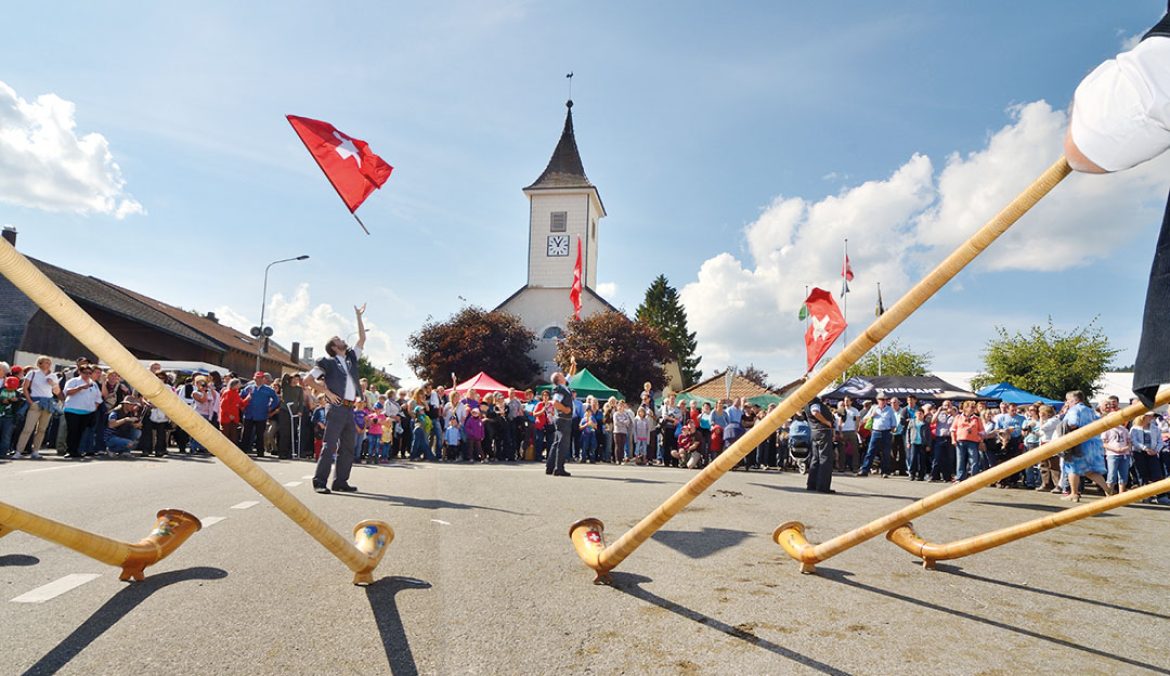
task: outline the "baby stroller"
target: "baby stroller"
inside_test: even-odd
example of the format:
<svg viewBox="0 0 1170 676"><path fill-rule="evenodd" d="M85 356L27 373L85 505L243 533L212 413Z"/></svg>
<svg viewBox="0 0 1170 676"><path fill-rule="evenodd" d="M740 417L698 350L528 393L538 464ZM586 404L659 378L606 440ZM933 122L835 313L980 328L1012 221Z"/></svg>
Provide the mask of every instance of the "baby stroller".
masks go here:
<svg viewBox="0 0 1170 676"><path fill-rule="evenodd" d="M801 474L807 474L809 458L811 454L811 429L802 414L798 414L790 425L788 442L790 461Z"/></svg>

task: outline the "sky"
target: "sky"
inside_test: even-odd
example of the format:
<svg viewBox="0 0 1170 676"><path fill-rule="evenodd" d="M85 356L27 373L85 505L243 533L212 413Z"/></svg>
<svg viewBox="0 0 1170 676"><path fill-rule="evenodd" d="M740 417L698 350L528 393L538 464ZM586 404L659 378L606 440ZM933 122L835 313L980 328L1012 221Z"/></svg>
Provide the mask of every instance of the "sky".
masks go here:
<svg viewBox="0 0 1170 676"><path fill-rule="evenodd" d="M873 321L878 283L887 307L1059 156L1071 96L1082 76L1132 43L1165 12L1165 3L941 2L736 3L451 1L438 3L20 3L7 8L0 34L0 223L15 226L25 254L143 292L179 307L208 312L245 331L259 321L265 265L307 253L311 259L272 267L265 316L277 341L322 347L331 334L354 336L353 306L366 302L370 360L411 382L408 337L429 320L445 320L467 303L491 309L525 283L529 204L520 190L543 171L562 128L570 70L577 142L587 174L600 191L609 215L599 225L598 291L632 315L653 278L664 273L682 295L706 373L751 363L783 383L804 372L803 323L796 318L808 285L838 291L845 239L855 278L846 302L851 336ZM1133 363L1148 272L1167 192L1170 161L1164 156L1129 172L1104 177L1072 176L892 335L904 346L930 353L937 371L979 371L987 342L1000 327L1012 332L1048 322L1069 331L1096 321L1119 351L1117 365ZM367 143L396 170L359 211L369 236L350 217L284 119L288 113L325 120Z"/></svg>

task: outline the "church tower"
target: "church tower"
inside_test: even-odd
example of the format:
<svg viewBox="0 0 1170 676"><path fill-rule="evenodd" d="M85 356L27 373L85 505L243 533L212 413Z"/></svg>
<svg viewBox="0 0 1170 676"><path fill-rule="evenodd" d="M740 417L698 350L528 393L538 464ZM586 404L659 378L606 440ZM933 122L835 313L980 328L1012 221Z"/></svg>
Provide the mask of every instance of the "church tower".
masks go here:
<svg viewBox="0 0 1170 676"><path fill-rule="evenodd" d="M572 114L573 100L566 101L567 110L562 135L544 172L530 185L522 190L530 202L528 273L527 286L542 288L569 288L572 284L579 237L582 249L583 285L595 290L598 246L597 222L606 215L598 190L586 176L575 139Z"/></svg>
<svg viewBox="0 0 1170 676"><path fill-rule="evenodd" d="M559 340L564 336L573 314L570 291L573 282L578 237L582 246L583 289L580 297L582 318L617 309L596 292L598 249L598 222L606 213L598 191L585 174L575 139L572 115L573 101L569 100L562 134L544 172L530 185L523 189L530 205L528 252L527 283L495 308L514 314L536 335L537 341L530 355L540 365L545 378L558 368L554 360Z"/></svg>

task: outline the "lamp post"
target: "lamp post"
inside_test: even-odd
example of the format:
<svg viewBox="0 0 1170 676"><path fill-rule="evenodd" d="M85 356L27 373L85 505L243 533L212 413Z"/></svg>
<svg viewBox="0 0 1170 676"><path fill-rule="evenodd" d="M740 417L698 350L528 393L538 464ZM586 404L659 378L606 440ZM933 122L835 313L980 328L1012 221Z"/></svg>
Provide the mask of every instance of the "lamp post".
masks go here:
<svg viewBox="0 0 1170 676"><path fill-rule="evenodd" d="M272 266L280 263L296 261L301 261L309 259L310 255L302 255L292 258L277 260L270 263L266 266L264 276L262 302L260 321L260 326L251 328L251 334L261 341L257 349L257 353L255 370L259 372L261 364L261 356L265 351L267 340L273 333L271 328L265 326L264 320L267 298L267 286L269 270Z"/></svg>

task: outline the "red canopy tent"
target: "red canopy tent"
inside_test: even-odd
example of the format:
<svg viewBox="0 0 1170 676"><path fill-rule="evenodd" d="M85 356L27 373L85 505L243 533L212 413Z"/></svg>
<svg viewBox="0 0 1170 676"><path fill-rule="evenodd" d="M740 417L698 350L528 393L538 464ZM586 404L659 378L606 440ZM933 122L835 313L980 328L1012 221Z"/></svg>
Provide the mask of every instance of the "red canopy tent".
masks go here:
<svg viewBox="0 0 1170 676"><path fill-rule="evenodd" d="M456 385L455 389L461 393L466 393L471 390L477 391L481 396L487 393L507 393L509 389L515 390L518 395L523 397L523 391L503 385L486 373L481 371L481 372L460 384Z"/></svg>

